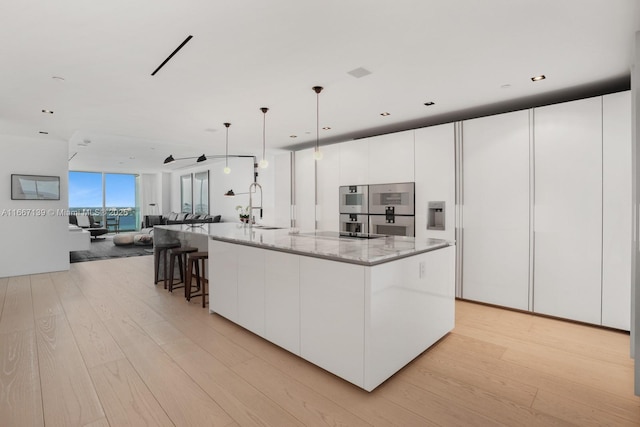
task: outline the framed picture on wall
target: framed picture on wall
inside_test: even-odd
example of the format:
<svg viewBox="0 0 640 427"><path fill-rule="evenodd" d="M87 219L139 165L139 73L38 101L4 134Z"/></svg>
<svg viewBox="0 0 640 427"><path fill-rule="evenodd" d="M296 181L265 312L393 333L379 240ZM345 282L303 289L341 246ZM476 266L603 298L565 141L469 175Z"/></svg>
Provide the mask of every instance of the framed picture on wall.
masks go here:
<svg viewBox="0 0 640 427"><path fill-rule="evenodd" d="M60 176L25 175L17 174L11 174L11 200L60 200Z"/></svg>

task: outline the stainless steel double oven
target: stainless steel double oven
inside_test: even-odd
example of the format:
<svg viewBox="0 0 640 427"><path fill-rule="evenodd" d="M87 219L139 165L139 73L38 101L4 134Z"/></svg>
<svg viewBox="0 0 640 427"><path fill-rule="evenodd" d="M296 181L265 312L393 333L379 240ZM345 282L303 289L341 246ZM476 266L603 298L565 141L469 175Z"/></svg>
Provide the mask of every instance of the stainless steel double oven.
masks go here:
<svg viewBox="0 0 640 427"><path fill-rule="evenodd" d="M340 231L352 233L369 233L368 214L368 185L361 186L342 186L339 188L340 202Z"/></svg>
<svg viewBox="0 0 640 427"><path fill-rule="evenodd" d="M340 231L405 236L415 236L415 183L378 184L365 186L346 186L340 187Z"/></svg>

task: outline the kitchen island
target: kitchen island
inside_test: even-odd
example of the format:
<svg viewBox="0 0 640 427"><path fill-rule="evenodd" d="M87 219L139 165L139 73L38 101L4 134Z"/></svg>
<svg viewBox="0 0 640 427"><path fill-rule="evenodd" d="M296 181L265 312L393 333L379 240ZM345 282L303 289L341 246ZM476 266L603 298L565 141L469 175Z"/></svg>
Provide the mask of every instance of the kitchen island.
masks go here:
<svg viewBox="0 0 640 427"><path fill-rule="evenodd" d="M368 391L372 390L453 329L454 325L455 249L450 242L434 239L417 242L414 238L393 236L343 236L335 232L292 233L288 230L231 223L217 223L195 228L180 226L156 226L155 237L164 240L169 236L184 233L208 237L210 287L209 292L210 310L342 378Z"/></svg>

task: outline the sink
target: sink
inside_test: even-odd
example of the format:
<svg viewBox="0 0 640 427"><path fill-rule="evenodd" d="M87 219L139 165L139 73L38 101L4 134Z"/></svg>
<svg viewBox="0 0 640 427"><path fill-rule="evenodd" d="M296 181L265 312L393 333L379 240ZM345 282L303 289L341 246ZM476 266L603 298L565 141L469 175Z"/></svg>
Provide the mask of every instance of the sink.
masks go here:
<svg viewBox="0 0 640 427"><path fill-rule="evenodd" d="M266 230L275 230L282 229L282 227L269 226L257 225L253 225L253 228L256 228Z"/></svg>

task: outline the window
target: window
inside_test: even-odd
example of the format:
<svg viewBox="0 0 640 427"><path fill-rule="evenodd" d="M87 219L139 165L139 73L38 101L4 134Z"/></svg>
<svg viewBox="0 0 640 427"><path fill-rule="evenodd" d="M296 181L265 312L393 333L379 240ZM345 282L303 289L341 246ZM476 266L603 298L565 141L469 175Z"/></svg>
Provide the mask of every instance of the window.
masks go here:
<svg viewBox="0 0 640 427"><path fill-rule="evenodd" d="M140 223L137 196L138 176L131 174L122 174L95 172L87 172L69 171L69 211L81 214L92 214L96 220L108 226L109 230L114 232L125 231L135 231Z"/></svg>

